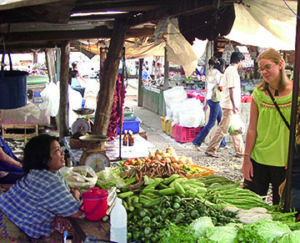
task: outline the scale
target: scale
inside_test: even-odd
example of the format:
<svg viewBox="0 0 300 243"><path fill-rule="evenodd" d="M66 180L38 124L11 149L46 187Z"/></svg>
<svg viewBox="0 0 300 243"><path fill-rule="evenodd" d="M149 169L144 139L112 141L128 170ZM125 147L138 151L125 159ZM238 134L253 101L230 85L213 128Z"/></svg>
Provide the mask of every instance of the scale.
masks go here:
<svg viewBox="0 0 300 243"><path fill-rule="evenodd" d="M87 136L82 136L78 138L82 141L90 143L89 144L87 148L83 150L80 160L79 165L87 165L94 169L95 172L100 172L98 171L104 170L105 167L110 167L110 161L108 157L106 155L105 147L105 143L108 139L110 137L103 135L85 135Z"/></svg>
<svg viewBox="0 0 300 243"><path fill-rule="evenodd" d="M79 108L81 109L72 110L79 116L76 120L72 125L71 129L73 134L74 134L77 132L91 132L91 126L93 125L91 121L88 116L94 113L94 109L84 108Z"/></svg>

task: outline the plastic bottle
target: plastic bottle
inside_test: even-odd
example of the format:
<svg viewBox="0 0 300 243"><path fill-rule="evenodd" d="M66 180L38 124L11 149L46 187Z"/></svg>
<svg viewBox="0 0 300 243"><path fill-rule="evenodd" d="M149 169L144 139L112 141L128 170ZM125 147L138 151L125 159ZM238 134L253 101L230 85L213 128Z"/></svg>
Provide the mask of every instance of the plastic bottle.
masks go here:
<svg viewBox="0 0 300 243"><path fill-rule="evenodd" d="M133 146L134 145L134 141L133 134L131 130L129 130L128 140L129 146Z"/></svg>
<svg viewBox="0 0 300 243"><path fill-rule="evenodd" d="M128 141L127 130L124 131L123 142L123 146L127 146L128 145Z"/></svg>
<svg viewBox="0 0 300 243"><path fill-rule="evenodd" d="M110 241L112 241L120 243L126 243L127 241L127 214L125 209L120 198L116 198L116 203L111 212L110 217L111 228L110 229Z"/></svg>

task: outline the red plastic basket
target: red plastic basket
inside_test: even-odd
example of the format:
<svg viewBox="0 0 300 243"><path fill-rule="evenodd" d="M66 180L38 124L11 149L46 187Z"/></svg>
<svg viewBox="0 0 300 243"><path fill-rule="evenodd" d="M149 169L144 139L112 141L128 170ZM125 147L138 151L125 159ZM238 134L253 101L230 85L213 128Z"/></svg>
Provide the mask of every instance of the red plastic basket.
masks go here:
<svg viewBox="0 0 300 243"><path fill-rule="evenodd" d="M176 138L177 130L177 124L176 124L172 126L171 129L171 134L170 134L172 138L176 139L174 138Z"/></svg>
<svg viewBox="0 0 300 243"><path fill-rule="evenodd" d="M178 142L184 143L187 142L192 142L199 132L201 131L202 127L193 128L183 127L177 124L176 125L176 131L175 140Z"/></svg>

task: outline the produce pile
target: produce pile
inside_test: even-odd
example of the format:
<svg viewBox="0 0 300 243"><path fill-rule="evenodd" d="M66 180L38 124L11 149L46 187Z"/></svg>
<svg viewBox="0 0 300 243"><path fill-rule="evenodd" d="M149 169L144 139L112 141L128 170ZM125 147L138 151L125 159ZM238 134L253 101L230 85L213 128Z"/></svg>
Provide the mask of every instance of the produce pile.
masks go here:
<svg viewBox="0 0 300 243"><path fill-rule="evenodd" d="M300 242L299 223L295 223L296 212L282 213L280 206L270 206L258 195L248 190L240 188L240 184L223 177L211 174L206 176L188 177L188 168L193 168L193 163L182 157L180 163L178 157L174 157L174 152L169 149L168 154L160 152L152 154L148 158L123 161L120 167L108 168L104 171L97 173L98 177L97 186L104 188L108 186L117 186L120 191L117 196L123 200L123 204L127 211L128 221L128 241L149 242L271 242Z"/></svg>

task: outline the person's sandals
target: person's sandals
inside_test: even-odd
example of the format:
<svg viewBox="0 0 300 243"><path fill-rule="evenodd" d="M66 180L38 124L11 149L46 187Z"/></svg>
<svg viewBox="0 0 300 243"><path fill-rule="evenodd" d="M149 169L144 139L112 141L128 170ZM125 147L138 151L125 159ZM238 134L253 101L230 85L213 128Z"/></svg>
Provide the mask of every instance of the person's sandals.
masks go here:
<svg viewBox="0 0 300 243"><path fill-rule="evenodd" d="M206 155L212 157L216 158L220 158L221 156L217 154L208 152L205 152Z"/></svg>
<svg viewBox="0 0 300 243"><path fill-rule="evenodd" d="M198 146L194 144L193 145L194 149L195 149L200 152L204 152L204 150L203 150Z"/></svg>

